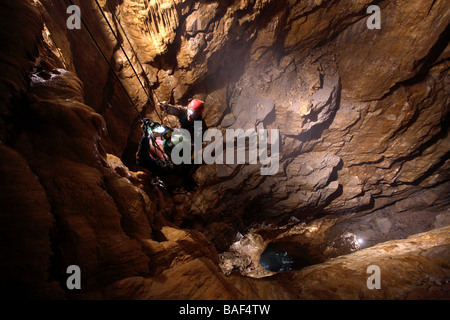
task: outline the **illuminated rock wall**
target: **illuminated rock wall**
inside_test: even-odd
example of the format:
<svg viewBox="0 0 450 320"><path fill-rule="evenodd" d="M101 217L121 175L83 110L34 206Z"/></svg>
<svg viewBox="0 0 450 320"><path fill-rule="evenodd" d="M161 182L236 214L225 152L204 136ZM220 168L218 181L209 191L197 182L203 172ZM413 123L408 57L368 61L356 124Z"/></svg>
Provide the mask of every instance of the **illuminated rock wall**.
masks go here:
<svg viewBox="0 0 450 320"><path fill-rule="evenodd" d="M448 260L449 156L449 111L448 43L450 12L446 1L380 1L382 29L368 29L366 8L372 1L199 1L99 1L112 30L94 1L74 1L80 8L84 23L79 31L67 29L67 1L3 1L0 37L5 48L1 53L0 106L2 240L7 246L1 257L2 283L14 296L49 298L164 298L333 299L448 298ZM138 112L160 122L154 104L161 99L183 105L192 96L205 100L205 119L209 127L220 129L279 129L281 139L279 171L276 175L262 176L258 165L203 165L196 174L201 189L189 198L183 195L171 196L153 187L148 176L135 163L135 153L141 133ZM289 250L305 250L315 265L272 276L259 265L259 256L270 243L285 244ZM66 267L77 264L82 270L82 291L66 289ZM367 266L377 263L382 271L382 291L367 290Z"/></svg>

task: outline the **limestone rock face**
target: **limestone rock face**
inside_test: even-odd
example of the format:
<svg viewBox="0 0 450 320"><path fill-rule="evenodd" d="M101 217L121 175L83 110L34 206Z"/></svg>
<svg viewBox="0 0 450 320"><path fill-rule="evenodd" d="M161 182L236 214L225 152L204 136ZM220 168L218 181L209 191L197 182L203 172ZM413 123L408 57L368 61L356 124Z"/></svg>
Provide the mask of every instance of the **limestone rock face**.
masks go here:
<svg viewBox="0 0 450 320"><path fill-rule="evenodd" d="M33 299L43 298L48 299L59 299L65 296L57 282L50 279L48 271L51 264L50 259L52 252L49 234L55 223L54 218L51 213L50 205L45 191L35 174L31 170L26 161L18 152L2 144L1 149L1 168L2 178L0 203L2 208L1 215L2 222L1 229L1 241L3 245L1 253L2 287L10 292L10 298L19 299L26 297Z"/></svg>
<svg viewBox="0 0 450 320"><path fill-rule="evenodd" d="M77 1L84 21L81 30L67 29L66 1L6 1L0 3L0 37L3 49L0 53L0 170L1 244L1 286L21 298L113 299L449 299L449 150L449 38L450 8L446 0L376 2L381 10L381 29L368 29L366 9L373 1L331 1L249 0L230 1L154 0L98 1ZM140 121L143 116L175 126L177 118L161 114L154 106L159 100L185 105L192 96L204 100L206 108L203 116L208 126L226 135L227 130L279 130L279 151L269 147L271 156L278 155L277 172L262 176L263 163L202 164L194 176L201 187L196 193L173 195L154 187L150 176L135 164L135 154L141 134ZM271 247L278 247L293 263L283 272L266 270L260 262L262 254ZM82 271L82 291L66 289L67 266L78 265ZM367 266L376 264L381 270L381 290L367 289Z"/></svg>
<svg viewBox="0 0 450 320"><path fill-rule="evenodd" d="M364 32L366 22L364 19L356 23L339 35L337 42L337 49L339 53L339 73L342 79L344 90L344 94L350 98L366 101L379 99L391 92L394 86L417 76L424 76L425 70L429 69L435 59L439 57L440 51L444 50L447 44L448 28L448 3L428 1L420 3L410 3L403 1L394 3L387 3L383 8L383 17L381 30L373 32ZM368 63L355 63L356 58ZM434 30L432 35L426 30ZM421 45L415 45L418 40Z"/></svg>
<svg viewBox="0 0 450 320"><path fill-rule="evenodd" d="M126 278L115 283L107 290L114 293L106 298L160 299L183 299L187 297L194 299L228 299L233 298L244 299L420 299L427 296L445 300L448 296L448 281L441 282L448 274L442 268L448 260L448 227L409 237L404 240L391 241L319 264L307 267L299 271L281 273L269 278L257 279L233 275L227 278L213 266L199 259L191 261L187 264L164 273L166 285L161 285L160 278ZM379 290L371 289L367 286L368 278L371 273L367 273L368 267L372 265L378 266L380 271L381 286ZM203 282L197 290L196 286L199 281ZM345 279L340 281L335 279ZM421 266L418 270L417 265Z"/></svg>

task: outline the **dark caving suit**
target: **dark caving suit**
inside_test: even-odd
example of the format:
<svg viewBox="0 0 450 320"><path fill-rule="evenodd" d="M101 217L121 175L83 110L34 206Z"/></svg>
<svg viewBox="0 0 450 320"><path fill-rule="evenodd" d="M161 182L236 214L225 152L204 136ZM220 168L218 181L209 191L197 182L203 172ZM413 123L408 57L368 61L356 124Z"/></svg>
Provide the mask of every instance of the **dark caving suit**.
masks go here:
<svg viewBox="0 0 450 320"><path fill-rule="evenodd" d="M165 103L161 103L161 109L167 113L178 117L181 128L187 130L190 134L192 139L194 139L195 132L194 131L194 121L202 121L202 132L197 134L202 134L206 131L207 127L205 122L202 117L203 107L203 103L197 99L193 99L189 104L187 108L180 106L175 106ZM189 114L191 109L193 114L195 114L195 117L190 118Z"/></svg>
<svg viewBox="0 0 450 320"><path fill-rule="evenodd" d="M136 156L136 161L138 165L147 170L148 170L151 175L160 179L169 187L182 185L183 183L182 177L177 174L176 169L171 163L163 158L158 157L158 154L156 150L154 145L152 149L150 145L151 138L144 134L139 143L138 150ZM155 139L155 143L157 143Z"/></svg>
<svg viewBox="0 0 450 320"><path fill-rule="evenodd" d="M202 115L204 108L204 104L201 100L197 99L192 99L189 103L187 107L171 105L165 102L159 103L160 109L169 114L174 115L179 119L180 127L186 130L190 133L191 141L193 141L196 134L203 136L203 135L207 128L206 124L202 117ZM183 179L187 183L196 187L197 185L192 176L196 171L198 169L199 165L193 163L193 158L190 164L183 164L185 163L179 165ZM202 132L195 132L194 127L195 121L202 121ZM191 155L193 150L191 148Z"/></svg>
<svg viewBox="0 0 450 320"><path fill-rule="evenodd" d="M150 137L146 136L147 128L143 127L144 135L141 139L138 149L136 159L138 165L150 171L152 175L157 177L163 181L169 192L173 188L182 187L188 192L195 190L198 186L192 176L199 166L194 164L182 164L174 166L171 162L165 160L161 140L157 140L153 137L151 132L149 133ZM190 132L192 138L195 134L194 129L194 121L202 121L203 134L207 126L201 116L203 109L203 102L197 99L193 99L190 103L187 108L180 106L174 106L164 103L160 104L161 109L179 118L180 126Z"/></svg>

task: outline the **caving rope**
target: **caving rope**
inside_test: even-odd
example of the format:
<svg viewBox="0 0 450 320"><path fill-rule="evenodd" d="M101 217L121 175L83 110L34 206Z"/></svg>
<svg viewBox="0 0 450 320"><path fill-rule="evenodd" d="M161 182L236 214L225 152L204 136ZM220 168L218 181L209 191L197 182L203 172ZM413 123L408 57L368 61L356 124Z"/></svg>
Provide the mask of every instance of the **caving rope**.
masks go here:
<svg viewBox="0 0 450 320"><path fill-rule="evenodd" d="M131 103L136 112L140 118L143 123L145 118L138 109L135 104L130 95L126 89L118 75L105 55L99 45L92 33L83 19L80 17L82 23L89 35L95 44L98 50L118 81ZM107 22L127 59L131 66L150 102L150 97L147 92L131 62L122 46L121 47L120 42L117 36L113 30L103 11L96 0L95 0L103 16ZM158 149L163 155L166 161L170 161L169 160L163 151L159 146L155 140L155 138L151 135L151 140L154 147ZM153 103L154 108L158 116L162 120L162 119L156 109L157 109ZM71 5L73 5L72 0L68 0Z"/></svg>
<svg viewBox="0 0 450 320"><path fill-rule="evenodd" d="M147 96L147 101L152 103L155 111L162 123L164 122L156 107L152 97L147 91L131 61L121 43L118 36L114 30L106 15L97 0L94 0L96 4L107 24L111 32L116 40L132 69L135 75L138 80L140 85ZM130 40L121 24L108 2L107 3L109 9L115 20L120 27L127 40L134 55L139 64L143 74L145 74L145 71L132 45ZM154 147L162 153L165 160L171 162L167 156L157 143L153 135L151 135L150 138ZM169 123L171 127L173 127L170 121L170 119L166 116ZM153 92L154 97L155 95L159 102L158 96Z"/></svg>
<svg viewBox="0 0 450 320"><path fill-rule="evenodd" d="M138 109L136 105L122 82L120 78L114 69L106 56L103 52L101 48L87 25L84 20L80 17L82 23L90 37L93 41L96 47L119 83L137 114L142 122L145 122L145 118ZM152 102L156 113L160 119L163 124L163 120L161 116L158 112L153 100L150 98L150 94L146 91L144 86L138 74L125 51L112 27L107 18L103 10L99 4L97 0L95 0L97 5L108 25L116 40L128 61L140 84L142 88L146 94L149 102ZM124 30L110 6L108 5L110 10L123 32L144 74L146 74L139 59L129 39ZM165 153L160 147L156 141L153 135L149 135L155 148L157 148L163 155L166 161L170 162ZM198 210L203 213L203 211L192 199L186 191L179 194L185 194L191 201ZM67 6L67 1L72 5L74 5L72 0L64 0ZM158 102L160 101L157 95L153 92L154 96L157 98ZM167 119L170 124L170 120L166 115Z"/></svg>
<svg viewBox="0 0 450 320"><path fill-rule="evenodd" d="M139 82L143 90L147 96L149 102L152 102L154 108L156 113L163 124L163 120L156 107L152 97L148 91L147 91L131 61L121 43L118 37L107 17L102 8L98 2L98 0L94 0L96 4L107 24L111 32L115 38L122 51L131 67ZM146 74L142 64L131 42L120 21L108 2L106 3L114 19L117 23L130 46L131 50L139 65L143 74ZM161 101L154 91L150 87L150 92L155 96L159 103ZM173 127L173 126L166 114L166 117L170 126ZM146 81L148 86L148 78L145 76Z"/></svg>
<svg viewBox="0 0 450 320"><path fill-rule="evenodd" d="M132 105L135 110L142 121L144 117L138 109L135 104L122 82L114 69L108 59L105 55L88 27L83 19L80 16L80 19L82 23L90 37L92 39L101 55L118 81ZM70 4L70 5L74 5L72 1L73 0L67 0ZM65 1L67 5L66 0Z"/></svg>

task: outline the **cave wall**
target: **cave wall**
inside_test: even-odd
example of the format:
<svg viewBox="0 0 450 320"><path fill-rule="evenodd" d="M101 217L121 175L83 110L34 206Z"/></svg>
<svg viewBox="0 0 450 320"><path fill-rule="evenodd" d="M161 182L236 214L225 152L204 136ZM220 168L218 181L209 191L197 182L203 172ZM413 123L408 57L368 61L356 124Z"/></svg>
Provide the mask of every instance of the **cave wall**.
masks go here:
<svg viewBox="0 0 450 320"><path fill-rule="evenodd" d="M445 2L428 1L420 4L404 2L389 3L381 1L379 5L383 13L381 29L368 30L366 9L370 1L361 1L356 3L319 1L308 3L293 1L243 1L227 4L211 1L183 1L163 2L128 1L121 3L102 4L120 42L146 87L142 90L125 55L93 2L80 3L84 17L106 55L114 66L138 108L158 121L160 115L152 111L153 102L163 100L184 104L193 95L205 100L207 125L221 129L277 128L281 133L280 170L277 176L261 177L256 166L204 166L197 176L204 188L196 201L198 206L212 213L233 213L237 218L247 214L250 219L277 215L282 212L304 214L315 208L329 212L343 212L387 205L385 199L394 203L397 194L407 194L411 186L421 183L427 188L448 180L448 134L447 60L448 56L448 10ZM52 4L43 2L44 6L60 19L53 21L55 33L65 32L66 39L57 42L76 43L66 54L76 61L77 74L87 88L85 94L87 103L104 117L109 131L105 148L123 159L128 166L133 167L133 156L139 134L137 115L86 33L82 31L68 32L60 15L65 3ZM235 189L245 190L246 198L236 202ZM189 210L198 211L193 205Z"/></svg>
<svg viewBox="0 0 450 320"><path fill-rule="evenodd" d="M304 13L309 23L303 27L301 18L295 23L287 23L279 33L272 23L258 33L259 37L252 44L252 55L227 104L230 117L237 120L229 128L251 128L262 124L266 128L279 128L282 136L280 175L263 179L246 168L229 168L227 183L213 186L216 195L244 188L247 201L257 198L270 216L285 211L301 213L319 207L328 212L349 211L367 206L380 197L395 201L394 194L406 192L411 186L421 183L426 188L447 180L448 156L448 122L447 65L448 12L445 5L432 2L418 10L416 5L404 3L382 4L383 17L381 30L368 30L361 11L365 4L333 4L331 9L325 4L317 7L311 15ZM266 115L252 114L238 117L241 112L268 101L271 105L265 109ZM218 210L235 212L241 204L234 200L224 203L221 195ZM326 28L314 20L327 21L326 14L333 15L333 36L321 31ZM439 148L440 155L431 160L428 155ZM345 13L346 17L334 16L334 9ZM429 37L427 24L433 25L433 36ZM265 119L273 109L276 115L274 119ZM289 45L297 34L297 46ZM214 168L208 167L205 175L211 175ZM271 38L277 40L275 44L270 43ZM223 169L217 168L224 177ZM283 21L274 17L272 21ZM281 9L280 15L287 14ZM252 209L243 207L246 212Z"/></svg>
<svg viewBox="0 0 450 320"><path fill-rule="evenodd" d="M224 233L237 219L252 222L282 215L301 217L319 213L340 214L359 212L366 214L418 194L424 189L423 196L431 205L438 198L437 209L448 202L448 196L439 185L448 181L448 23L449 19L448 6L445 2L378 2L382 12L381 30L371 30L366 27L368 1L348 3L344 1L303 3L296 1L241 1L226 6L213 2L192 2L175 3L171 10L177 10L179 19L173 27L170 39L174 39L161 58L174 62L168 70L162 63L158 78L161 84L154 92L168 100L183 103L192 93L205 100L207 105L206 115L207 125L221 129L244 128L277 128L281 133L280 170L276 176L261 177L258 165L203 166L197 176L203 188L197 195L190 210L206 221L204 213L213 220L221 220ZM210 233L214 235L218 231L216 222ZM192 226L199 221L193 218Z"/></svg>
<svg viewBox="0 0 450 320"><path fill-rule="evenodd" d="M2 238L8 249L2 251L2 284L18 297L45 298L292 298L369 298L448 297L448 290L438 282L449 277L444 265L448 251L449 160L448 29L450 11L445 1L377 1L382 10L382 29L368 30L365 9L372 1L188 1L99 1L120 40L116 39L93 1L73 1L81 7L83 19L114 69L110 69L84 27L80 30L67 30L66 1L8 1L2 2L0 37L5 45L2 54L0 130L2 183ZM184 104L191 95L205 100L207 125L221 129L236 128L279 129L281 134L280 171L274 176L260 176L259 165L203 166L196 175L202 189L189 200L184 195L171 198L151 185L149 178L134 165L134 154L140 135L138 111L159 120L153 106L159 99ZM269 241L289 241L308 246L320 261L353 252L347 260L333 260L307 269L264 279L248 279L234 273L225 278L218 253L226 251L239 233L248 232L256 241L254 256L241 258L249 269ZM373 263L374 253L387 269L413 268L418 262L426 267L396 286L393 274L386 282L388 289L373 295L361 289L366 264ZM65 286L66 266L78 264L83 271L83 291L69 291ZM345 232L366 236L371 246L388 240L397 241L354 252L354 238L341 238ZM335 279L358 270L359 275L340 290L334 282L319 290L329 275ZM119 43L124 49L141 79L137 79ZM400 260L393 248L406 248ZM421 232L429 232L412 238L406 237ZM424 242L419 251L415 245Z"/></svg>

